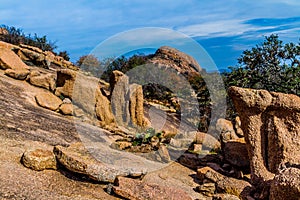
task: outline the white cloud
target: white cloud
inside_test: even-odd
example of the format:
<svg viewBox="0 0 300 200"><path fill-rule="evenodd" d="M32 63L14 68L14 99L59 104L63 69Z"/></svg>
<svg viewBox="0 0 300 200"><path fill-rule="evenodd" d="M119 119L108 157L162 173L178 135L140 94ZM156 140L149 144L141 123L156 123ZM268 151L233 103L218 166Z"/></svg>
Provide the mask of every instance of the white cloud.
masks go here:
<svg viewBox="0 0 300 200"><path fill-rule="evenodd" d="M211 21L199 24L190 25L178 28L178 31L182 32L192 37L212 37L233 36L238 36L250 31L255 31L271 29L275 28L277 27L271 26L258 27L250 24L246 24L244 20L237 20L233 19L231 20L227 20Z"/></svg>

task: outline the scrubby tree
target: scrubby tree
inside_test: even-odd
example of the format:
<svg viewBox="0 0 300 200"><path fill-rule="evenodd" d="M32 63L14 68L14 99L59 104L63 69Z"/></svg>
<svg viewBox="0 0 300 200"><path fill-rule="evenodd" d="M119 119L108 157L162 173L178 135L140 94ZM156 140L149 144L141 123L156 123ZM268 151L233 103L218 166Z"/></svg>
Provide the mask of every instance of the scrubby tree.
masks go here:
<svg viewBox="0 0 300 200"><path fill-rule="evenodd" d="M35 36L31 36L31 34L25 35L22 29L13 27L13 26L0 25L0 28L7 31L4 31L8 34L1 34L0 36L0 40L6 42L17 45L22 44L28 45L40 48L41 49L44 51L52 51L52 52L58 47L54 44L57 42L53 42L47 39L47 36L44 36L40 37L36 34L33 35Z"/></svg>
<svg viewBox="0 0 300 200"><path fill-rule="evenodd" d="M58 56L60 56L66 60L69 61L70 60L69 53L66 51L62 51L60 52L59 52Z"/></svg>
<svg viewBox="0 0 300 200"><path fill-rule="evenodd" d="M85 55L80 57L76 63L79 66L83 68L90 67L98 67L100 66L100 62L97 57L91 54L87 55ZM89 70L87 69L86 69L87 71Z"/></svg>
<svg viewBox="0 0 300 200"><path fill-rule="evenodd" d="M279 40L278 35L273 34L267 37L266 36L263 43L252 48L252 49L244 51L238 60L238 66L232 67L230 72L224 74L225 83L228 87L233 85L243 87L261 89L265 89L271 91L276 91L288 93L300 94L299 70L300 58L300 43L296 44L292 43L283 44L283 41Z"/></svg>
<svg viewBox="0 0 300 200"><path fill-rule="evenodd" d="M141 65L145 64L151 55L147 55L139 54L138 55L134 55L128 58L124 56L114 59L115 58L110 58L103 61L102 60L102 64L104 67L104 72L101 77L103 79L107 81L108 81L112 73L112 71L117 70L118 70L124 73L128 72L129 70Z"/></svg>

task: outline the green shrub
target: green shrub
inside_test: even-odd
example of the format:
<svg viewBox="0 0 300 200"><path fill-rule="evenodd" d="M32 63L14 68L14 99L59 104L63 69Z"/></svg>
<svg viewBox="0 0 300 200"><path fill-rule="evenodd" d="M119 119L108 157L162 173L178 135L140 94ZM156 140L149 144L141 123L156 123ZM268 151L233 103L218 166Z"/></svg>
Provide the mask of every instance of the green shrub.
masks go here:
<svg viewBox="0 0 300 200"><path fill-rule="evenodd" d="M1 25L0 28L1 28L8 31L6 32L9 34L4 34L0 35L0 40L13 44L17 45L22 44L28 45L40 48L41 49L44 51L51 51L53 52L57 47L55 44L56 42L49 41L46 36L42 36L42 37L39 36L35 33L32 37L31 34L25 35L25 34L22 29L11 26Z"/></svg>

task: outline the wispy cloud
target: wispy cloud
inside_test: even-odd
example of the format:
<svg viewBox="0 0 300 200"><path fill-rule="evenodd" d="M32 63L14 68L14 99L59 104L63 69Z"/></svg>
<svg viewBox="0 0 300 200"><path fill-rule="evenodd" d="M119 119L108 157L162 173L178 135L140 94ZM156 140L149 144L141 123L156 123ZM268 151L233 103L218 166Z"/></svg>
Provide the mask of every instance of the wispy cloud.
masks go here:
<svg viewBox="0 0 300 200"><path fill-rule="evenodd" d="M250 24L246 24L245 21L232 19L233 20L227 20L211 21L199 24L190 25L183 27L181 27L177 30L184 33L192 37L216 37L233 36L242 35L250 31L257 31L276 28L274 27L276 26L255 26Z"/></svg>
<svg viewBox="0 0 300 200"><path fill-rule="evenodd" d="M296 0L262 0L258 2L242 0L238 1L234 0L230 0L226 1L220 0L211 1L207 0L180 0L176 1L170 0L155 1L151 0L133 0L129 1L119 0L108 1L100 0L73 0L72 2L65 0L56 0L46 1L30 0L26 1L20 0L0 0L1 9L0 14L1 23L23 28L26 33L36 33L40 35L47 35L50 39L58 41L57 45L63 50L70 52L72 61L77 60L80 55L88 53L90 51L102 41L118 33L136 28L151 27L158 27L174 29L183 33L200 41L207 40L206 47L213 54L217 52L214 56L219 59L221 52L236 53L241 47L255 44L264 35L276 33L283 37L294 41L299 37L300 17L300 1ZM128 42L136 39L133 35L132 38L128 37ZM150 35L146 42L153 41Z"/></svg>

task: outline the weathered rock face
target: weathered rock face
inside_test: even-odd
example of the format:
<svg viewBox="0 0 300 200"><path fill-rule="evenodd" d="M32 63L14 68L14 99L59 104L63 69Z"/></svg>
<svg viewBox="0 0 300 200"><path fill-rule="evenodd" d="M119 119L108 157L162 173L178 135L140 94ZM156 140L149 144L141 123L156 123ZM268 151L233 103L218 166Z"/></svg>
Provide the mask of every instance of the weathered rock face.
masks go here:
<svg viewBox="0 0 300 200"><path fill-rule="evenodd" d="M51 110L56 111L62 103L62 100L53 94L49 92L42 92L44 93L40 93L35 96L36 100L36 101L40 106Z"/></svg>
<svg viewBox="0 0 300 200"><path fill-rule="evenodd" d="M107 97L103 95L100 88L96 91L96 107L95 109L96 115L101 122L105 125L115 125L115 118L112 112L111 105L111 104Z"/></svg>
<svg viewBox="0 0 300 200"><path fill-rule="evenodd" d="M48 73L44 73L44 74L37 70L32 70L30 73L29 78L30 76L29 80L30 84L34 85L35 86L44 88L50 91L54 91L55 90L56 82L56 74Z"/></svg>
<svg viewBox="0 0 300 200"><path fill-rule="evenodd" d="M223 149L224 157L227 162L234 166L245 169L249 169L250 165L250 161L247 150L246 145L244 138L239 139L233 140L232 140L225 143Z"/></svg>
<svg viewBox="0 0 300 200"><path fill-rule="evenodd" d="M73 104L74 104L81 108L89 114L90 114L94 116L95 114L95 106L97 101L97 97L96 93L100 90L99 85L99 81L97 78L84 76L81 74L77 74L76 79L73 86L72 95L71 94Z"/></svg>
<svg viewBox="0 0 300 200"><path fill-rule="evenodd" d="M28 61L33 64L37 66L41 66L49 68L48 67L50 66L50 62L48 63L47 64L46 56L44 55L42 50L36 47L29 46L21 44L20 46L22 47L17 50L16 49L17 53L21 59L28 62Z"/></svg>
<svg viewBox="0 0 300 200"><path fill-rule="evenodd" d="M240 116L242 124L242 128L245 136L251 168L251 177L253 184L272 179L274 175L273 173L277 173L280 163L284 163L288 162L293 163L300 163L300 99L298 96L272 92L261 90L246 89L235 87L230 87L229 93Z"/></svg>
<svg viewBox="0 0 300 200"><path fill-rule="evenodd" d="M6 75L12 78L20 80L25 80L27 77L29 73L29 70L25 69L8 69L6 70L5 71L5 75Z"/></svg>
<svg viewBox="0 0 300 200"><path fill-rule="evenodd" d="M270 193L270 200L282 199L291 200L298 200L300 196L300 170L299 168L289 167L277 173L274 179L271 184Z"/></svg>
<svg viewBox="0 0 300 200"><path fill-rule="evenodd" d="M118 195L123 197L127 199L145 199L154 200L173 199L192 200L192 198L184 191L178 188L164 186L158 185L160 184L142 183L144 182L138 180L121 177L118 177L116 182L116 186L113 187L113 191Z"/></svg>
<svg viewBox="0 0 300 200"><path fill-rule="evenodd" d="M9 46L8 47L4 47L3 44L1 44L0 49L0 69L6 69L5 72L6 75L13 78L20 80L25 80L27 76L29 73L29 69L27 65L22 62L22 60L9 48L13 48Z"/></svg>
<svg viewBox="0 0 300 200"><path fill-rule="evenodd" d="M152 59L150 59L150 62L154 64L164 65L165 66L174 68L177 71L182 74L199 73L200 70L201 72L201 68L195 59L194 59L190 56L174 48L166 46L163 46L158 49Z"/></svg>
<svg viewBox="0 0 300 200"><path fill-rule="evenodd" d="M56 160L55 156L52 151L46 149L38 148L35 148L25 151L22 157L22 162L24 165L25 166L34 170L39 171L47 169L52 169L56 170L57 168L56 164Z"/></svg>
<svg viewBox="0 0 300 200"><path fill-rule="evenodd" d="M57 84L56 82L57 87L55 93L58 96L63 95L61 96L67 97L72 99L73 104L79 107L91 115L98 118L101 121L102 125L113 125L115 122L115 118L112 112L111 104L107 97L102 94L99 79L85 76L74 71L68 69L64 69L57 72Z"/></svg>
<svg viewBox="0 0 300 200"><path fill-rule="evenodd" d="M68 171L44 170L38 172L27 168L20 164L20 160L22 155L26 150L42 148L44 150L48 148L38 146L37 141L51 145L68 145L79 140L78 131L74 125L74 121L67 117L37 106L35 100L35 95L45 90L22 81L16 80L9 77L5 76L3 70L0 70L0 143L0 199L32 199L73 200L118 199L109 195L103 190L104 186L102 183L97 184L88 182L80 176L75 176ZM98 132L99 128L83 123L77 124L87 132ZM52 153L53 146L50 150Z"/></svg>
<svg viewBox="0 0 300 200"><path fill-rule="evenodd" d="M7 48L0 48L0 68L3 69L28 69L28 66L24 63L22 61L11 49Z"/></svg>
<svg viewBox="0 0 300 200"><path fill-rule="evenodd" d="M73 92L75 80L76 80L77 73L74 71L66 69L62 69L57 71L57 75L56 88L57 86L55 93L58 96L62 95L65 97L71 98L72 99Z"/></svg>

